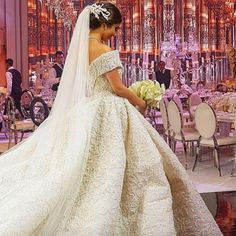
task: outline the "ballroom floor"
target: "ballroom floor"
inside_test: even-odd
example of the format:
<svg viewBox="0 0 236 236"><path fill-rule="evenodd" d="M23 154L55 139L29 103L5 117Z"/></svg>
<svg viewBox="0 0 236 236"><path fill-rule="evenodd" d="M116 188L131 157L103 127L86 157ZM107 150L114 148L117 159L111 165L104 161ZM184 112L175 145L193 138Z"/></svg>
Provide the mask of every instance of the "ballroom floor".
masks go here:
<svg viewBox="0 0 236 236"><path fill-rule="evenodd" d="M221 151L222 177L218 177L218 170L214 166L212 152L210 149L204 149L203 152L202 161L198 163L194 172L193 173L191 169L194 161L194 157L188 155L188 165L189 167L187 171L191 180L196 187L211 212L216 220L224 235L225 236L236 236L236 172L233 177L230 176L230 172L232 167L232 160L234 156L233 149L223 148ZM3 134L0 132L0 153L1 153L7 150L8 143ZM176 153L180 161L184 164L183 150L182 145L177 145Z"/></svg>
<svg viewBox="0 0 236 236"><path fill-rule="evenodd" d="M202 193L201 195L203 199L208 207L208 208L214 217L221 230L224 235L225 236L235 236L236 234L236 191L225 191L227 192L222 192Z"/></svg>
<svg viewBox="0 0 236 236"><path fill-rule="evenodd" d="M214 167L214 163L211 149L203 149L202 161L198 163L193 173L191 169L193 165L194 160L194 156L190 156L188 152L188 168L187 172L191 180L197 189L199 193L219 192L226 191L236 191L236 169L233 177L229 176L232 168L232 161L234 157L234 150L231 148L222 148L220 151L221 157L221 161L222 177L219 177L218 170ZM8 142L5 137L3 133L0 133L0 154L7 150ZM177 144L176 154L181 162L184 163L183 149L181 144ZM27 137L27 134L24 135Z"/></svg>

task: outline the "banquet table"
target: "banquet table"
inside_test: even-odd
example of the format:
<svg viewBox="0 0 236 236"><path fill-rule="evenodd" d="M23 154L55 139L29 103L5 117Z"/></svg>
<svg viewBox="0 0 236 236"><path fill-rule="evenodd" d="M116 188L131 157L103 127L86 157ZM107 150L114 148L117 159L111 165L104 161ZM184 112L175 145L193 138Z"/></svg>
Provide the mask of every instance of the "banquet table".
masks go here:
<svg viewBox="0 0 236 236"><path fill-rule="evenodd" d="M234 121L234 119L235 113L229 112L217 111L215 112L216 114L217 120L218 122L233 123Z"/></svg>
<svg viewBox="0 0 236 236"><path fill-rule="evenodd" d="M220 135L225 136L229 136L231 129L231 124L234 123L234 119L235 113L228 112L216 111L216 116L218 123ZM235 133L234 134L235 136Z"/></svg>

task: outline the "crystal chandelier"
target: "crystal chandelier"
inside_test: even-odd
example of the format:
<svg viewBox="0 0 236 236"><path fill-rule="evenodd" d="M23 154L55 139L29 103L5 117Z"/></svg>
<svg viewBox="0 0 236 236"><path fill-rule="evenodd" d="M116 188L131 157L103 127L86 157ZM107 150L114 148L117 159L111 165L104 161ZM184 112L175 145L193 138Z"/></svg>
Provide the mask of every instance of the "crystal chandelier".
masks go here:
<svg viewBox="0 0 236 236"><path fill-rule="evenodd" d="M135 2L136 1L130 0L118 0L120 1L116 1L116 2L118 6L121 10L126 10L133 7Z"/></svg>
<svg viewBox="0 0 236 236"><path fill-rule="evenodd" d="M206 5L209 9L214 11L215 12L221 9L221 8L225 3L224 1L220 0L205 0L205 3Z"/></svg>
<svg viewBox="0 0 236 236"><path fill-rule="evenodd" d="M50 10L53 10L55 14L57 19L61 19L65 27L69 29L73 26L76 20L77 16L77 12L74 7L74 4L72 0L38 0L42 3L45 2L46 6L48 6Z"/></svg>
<svg viewBox="0 0 236 236"><path fill-rule="evenodd" d="M208 10L212 10L217 17L224 17L226 19L232 12L234 8L234 4L236 3L236 0L225 0L227 1L219 0L205 0L205 5L210 9Z"/></svg>

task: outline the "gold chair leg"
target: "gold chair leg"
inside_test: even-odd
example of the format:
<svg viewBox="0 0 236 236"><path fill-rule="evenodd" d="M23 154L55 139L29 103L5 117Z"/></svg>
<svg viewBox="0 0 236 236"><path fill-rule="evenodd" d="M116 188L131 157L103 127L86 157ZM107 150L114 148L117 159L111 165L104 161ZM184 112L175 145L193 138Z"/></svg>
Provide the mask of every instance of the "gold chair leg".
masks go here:
<svg viewBox="0 0 236 236"><path fill-rule="evenodd" d="M18 134L15 130L14 132L14 136L15 144L19 143L18 142Z"/></svg>
<svg viewBox="0 0 236 236"><path fill-rule="evenodd" d="M21 135L20 142L23 140L24 132L21 132Z"/></svg>
<svg viewBox="0 0 236 236"><path fill-rule="evenodd" d="M12 133L10 131L8 137L9 135L8 148L9 150L10 146L12 139Z"/></svg>
<svg viewBox="0 0 236 236"><path fill-rule="evenodd" d="M231 175L230 173L231 177L233 177L234 173L236 170L236 149L234 146L234 153L235 151L233 162L233 166L231 171Z"/></svg>
<svg viewBox="0 0 236 236"><path fill-rule="evenodd" d="M200 144L198 141L197 144L196 151L194 164L192 170L193 171L194 171L198 160L200 155Z"/></svg>
<svg viewBox="0 0 236 236"><path fill-rule="evenodd" d="M219 173L220 178L221 176L221 170L220 162L219 158L220 160L219 155L219 149L217 148L215 148L216 158L215 158L217 166Z"/></svg>
<svg viewBox="0 0 236 236"><path fill-rule="evenodd" d="M214 167L218 168L218 162L217 157L218 159L217 155L217 151L214 147L213 155L214 159Z"/></svg>
<svg viewBox="0 0 236 236"><path fill-rule="evenodd" d="M187 146L186 142L183 142L184 151L185 163L185 168L187 171L188 166L187 161Z"/></svg>

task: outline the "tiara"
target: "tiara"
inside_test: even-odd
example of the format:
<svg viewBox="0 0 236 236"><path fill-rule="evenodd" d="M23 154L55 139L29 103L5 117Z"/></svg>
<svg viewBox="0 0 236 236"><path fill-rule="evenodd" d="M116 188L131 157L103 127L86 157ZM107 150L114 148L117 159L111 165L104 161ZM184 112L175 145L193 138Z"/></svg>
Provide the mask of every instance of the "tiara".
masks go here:
<svg viewBox="0 0 236 236"><path fill-rule="evenodd" d="M104 4L99 5L95 4L93 4L89 6L88 7L91 13L93 13L97 19L99 19L99 15L102 15L108 22L109 15L110 17L110 12L105 8L103 6Z"/></svg>

